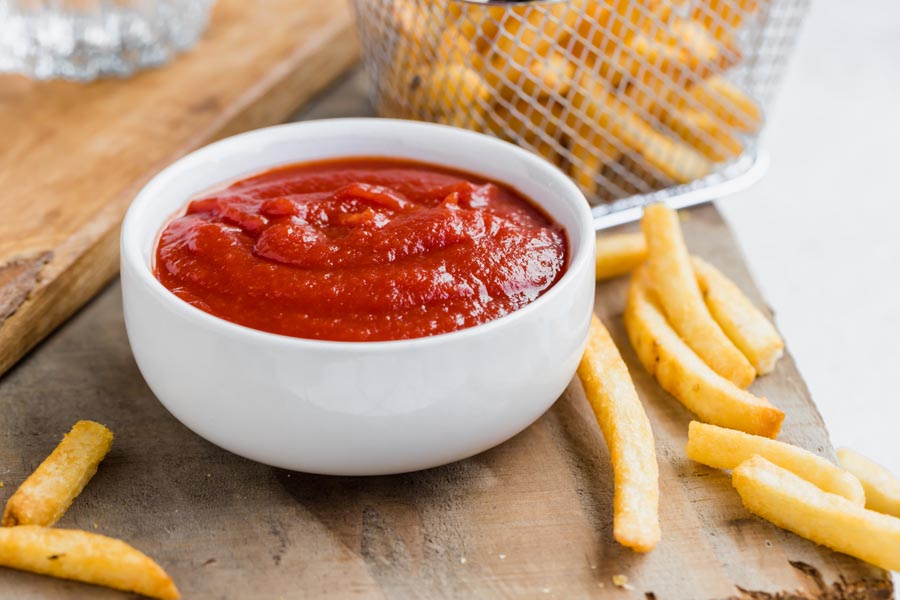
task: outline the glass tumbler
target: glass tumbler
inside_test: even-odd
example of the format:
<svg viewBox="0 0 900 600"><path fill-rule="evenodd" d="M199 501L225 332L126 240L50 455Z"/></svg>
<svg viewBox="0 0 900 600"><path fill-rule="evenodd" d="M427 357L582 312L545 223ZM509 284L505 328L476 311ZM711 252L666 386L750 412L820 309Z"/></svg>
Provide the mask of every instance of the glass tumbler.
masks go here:
<svg viewBox="0 0 900 600"><path fill-rule="evenodd" d="M207 25L209 12L214 0L0 0L0 72L17 72L36 79L64 79L87 81L104 76L128 76L138 70L166 63L175 54L193 46Z"/></svg>

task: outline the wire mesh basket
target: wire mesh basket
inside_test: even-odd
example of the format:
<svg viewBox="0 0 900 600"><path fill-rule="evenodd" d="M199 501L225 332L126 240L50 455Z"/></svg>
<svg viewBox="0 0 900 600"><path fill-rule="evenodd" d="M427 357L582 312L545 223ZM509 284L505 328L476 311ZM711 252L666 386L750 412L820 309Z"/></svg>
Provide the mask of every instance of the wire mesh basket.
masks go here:
<svg viewBox="0 0 900 600"><path fill-rule="evenodd" d="M430 121L468 128L500 137L536 152L569 174L593 204L595 216L607 224L628 220L646 203L665 198L680 206L714 198L758 176L765 160L756 145L763 126L764 111L776 88L810 0L533 0L525 2L476 2L468 0L354 0L374 104L380 115Z"/></svg>

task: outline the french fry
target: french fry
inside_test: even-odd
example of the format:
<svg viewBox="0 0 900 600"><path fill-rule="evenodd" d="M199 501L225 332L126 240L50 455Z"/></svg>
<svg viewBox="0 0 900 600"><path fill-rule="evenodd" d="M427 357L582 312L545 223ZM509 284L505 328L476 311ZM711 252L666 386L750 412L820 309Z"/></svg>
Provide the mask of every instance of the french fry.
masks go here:
<svg viewBox="0 0 900 600"><path fill-rule="evenodd" d="M763 375L771 372L783 354L784 342L771 323L750 301L735 284L717 269L698 257L692 256L692 266L703 298L710 313L725 334L747 358L758 373Z"/></svg>
<svg viewBox="0 0 900 600"><path fill-rule="evenodd" d="M721 121L708 112L689 109L671 109L662 113L662 121L680 137L714 163L728 160L740 155L743 150L743 145L739 139L732 134L731 128L722 126Z"/></svg>
<svg viewBox="0 0 900 600"><path fill-rule="evenodd" d="M562 53L554 51L531 62L527 70L527 74L523 74L519 83L522 93L530 97L564 96L569 91L575 72L575 66Z"/></svg>
<svg viewBox="0 0 900 600"><path fill-rule="evenodd" d="M602 280L617 277L631 272L645 261L646 255L646 243L642 233L629 233L627 234L616 234L599 237L597 241L596 258L596 280Z"/></svg>
<svg viewBox="0 0 900 600"><path fill-rule="evenodd" d="M646 207L641 224L647 243L647 265L651 280L662 308L672 326L684 340L714 371L742 388L746 388L755 378L755 370L749 361L726 335L714 319L705 304L695 276L676 212L662 204L657 203Z"/></svg>
<svg viewBox="0 0 900 600"><path fill-rule="evenodd" d="M826 492L787 470L758 455L742 463L733 471L732 482L748 510L780 527L817 543L861 559L884 569L900 570L900 519L863 508L840 496Z"/></svg>
<svg viewBox="0 0 900 600"><path fill-rule="evenodd" d="M900 518L900 479L893 475L888 470L867 458L848 448L842 448L837 451L838 459L842 467L857 477L860 481L865 492L866 508Z"/></svg>
<svg viewBox="0 0 900 600"><path fill-rule="evenodd" d="M450 63L436 66L426 71L421 71L411 97L413 105L428 111L433 119L446 124L472 128L482 121L491 97L491 87L477 71L461 63Z"/></svg>
<svg viewBox="0 0 900 600"><path fill-rule="evenodd" d="M54 529L31 525L7 528L0 528L0 566L118 589L164 600L177 600L180 595L173 581L158 564L142 553L122 541L97 534L76 530Z"/></svg>
<svg viewBox="0 0 900 600"><path fill-rule="evenodd" d="M748 359L759 374L766 374L772 371L777 361L783 354L784 342L771 323L750 301L735 284L717 269L697 256L691 256L691 264L704 301L712 316L726 335ZM598 238L596 262L596 279L601 280L619 276L631 272L646 260L646 243L643 234L619 234Z"/></svg>
<svg viewBox="0 0 900 600"><path fill-rule="evenodd" d="M741 131L752 133L758 131L762 123L762 114L758 105L738 88L721 75L714 75L703 82L690 85L687 90L687 96L691 98L705 110L719 117L724 123ZM682 100L682 106L687 104Z"/></svg>
<svg viewBox="0 0 900 600"><path fill-rule="evenodd" d="M23 525L51 526L59 520L95 473L100 462L108 452L113 442L113 434L104 426L91 421L78 421L52 452L25 481L9 499L4 512L2 523L4 527Z"/></svg>
<svg viewBox="0 0 900 600"><path fill-rule="evenodd" d="M633 276L629 289L624 318L629 337L639 359L649 373L654 376L662 387L705 422L762 436L774 438L780 429L785 414L763 398L754 396L713 371L694 351L690 349L669 324L655 300L648 278L647 265L641 265Z"/></svg>
<svg viewBox="0 0 900 600"><path fill-rule="evenodd" d="M479 52L486 52L499 30L499 23L503 16L505 6L487 6L471 3L454 2L445 4L450 18L450 24L454 24L467 39L475 44Z"/></svg>
<svg viewBox="0 0 900 600"><path fill-rule="evenodd" d="M619 159L621 152L613 143L602 134L598 132L588 123L581 123L578 127L578 136L571 140L570 152L573 158L568 167L568 173L587 195L595 195L598 190L598 178L604 168Z"/></svg>
<svg viewBox="0 0 900 600"><path fill-rule="evenodd" d="M759 8L760 0L700 0L695 6L691 17L704 26L718 39L729 39L734 31L740 28L746 16L754 14Z"/></svg>
<svg viewBox="0 0 900 600"><path fill-rule="evenodd" d="M689 182L709 174L713 168L709 161L688 145L661 134L628 107L625 103L615 99L607 103L610 109L610 129L621 141L635 150L650 164L666 176L678 183Z"/></svg>
<svg viewBox="0 0 900 600"><path fill-rule="evenodd" d="M654 441L649 421L634 387L627 368L607 330L597 317L593 315L588 343L578 368L578 374L609 448L614 477L614 537L621 544L640 552L648 552L654 548L661 538L658 514L659 484Z"/></svg>
<svg viewBox="0 0 900 600"><path fill-rule="evenodd" d="M548 137L555 139L560 136L559 120L563 112L563 107L561 103L554 101L549 101L539 108L533 105L526 100L520 99L509 107L502 105L497 106L489 113L485 117L487 129L496 136L517 143L524 143L536 146L540 140L544 140Z"/></svg>
<svg viewBox="0 0 900 600"><path fill-rule="evenodd" d="M494 44L490 51L492 63L497 70L505 72L507 78L511 81L521 81L523 71L527 71L535 57L543 58L550 54L566 24L574 20L578 14L571 9L566 1L561 3L539 4L530 3L517 6L510 6L503 14L498 32L494 38Z"/></svg>
<svg viewBox="0 0 900 600"><path fill-rule="evenodd" d="M749 458L758 455L816 485L824 491L842 496L857 506L864 506L866 498L862 485L856 477L825 459L797 446L767 438L713 425L692 421L690 425L686 450L688 458L714 468L733 469Z"/></svg>
<svg viewBox="0 0 900 600"><path fill-rule="evenodd" d="M596 123L602 128L607 130L623 144L641 155L645 161L665 176L677 182L687 182L707 175L712 169L711 163L688 145L661 134L634 112L627 104L610 93L605 83L594 78L590 73L584 72L579 76L579 82L571 99L572 106L577 112L569 115L570 126L576 127L579 119Z"/></svg>
<svg viewBox="0 0 900 600"><path fill-rule="evenodd" d="M562 161L562 157L557 150L555 145L553 143L543 140L539 140L532 149L534 153L540 156L558 168L561 167Z"/></svg>

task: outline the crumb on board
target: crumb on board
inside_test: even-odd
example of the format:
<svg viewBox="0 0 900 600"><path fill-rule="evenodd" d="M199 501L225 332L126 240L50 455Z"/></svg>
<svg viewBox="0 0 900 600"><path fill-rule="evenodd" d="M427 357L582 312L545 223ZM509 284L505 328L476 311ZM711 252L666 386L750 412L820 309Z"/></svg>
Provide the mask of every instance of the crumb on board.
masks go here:
<svg viewBox="0 0 900 600"><path fill-rule="evenodd" d="M628 590L634 590L634 587L628 583L628 577L623 574L612 575L612 581L614 585L623 589Z"/></svg>
<svg viewBox="0 0 900 600"><path fill-rule="evenodd" d="M506 558L506 554L500 554L498 555L500 560L505 560Z"/></svg>
<svg viewBox="0 0 900 600"><path fill-rule="evenodd" d="M547 587L541 589L544 594L548 594L551 592L551 588Z"/></svg>
<svg viewBox="0 0 900 600"><path fill-rule="evenodd" d="M467 560L465 556L461 556L463 557L460 557L460 564L466 564Z"/></svg>
<svg viewBox="0 0 900 600"><path fill-rule="evenodd" d="M92 524L92 526L94 529L98 529L99 527L99 526L98 522L94 521Z"/></svg>

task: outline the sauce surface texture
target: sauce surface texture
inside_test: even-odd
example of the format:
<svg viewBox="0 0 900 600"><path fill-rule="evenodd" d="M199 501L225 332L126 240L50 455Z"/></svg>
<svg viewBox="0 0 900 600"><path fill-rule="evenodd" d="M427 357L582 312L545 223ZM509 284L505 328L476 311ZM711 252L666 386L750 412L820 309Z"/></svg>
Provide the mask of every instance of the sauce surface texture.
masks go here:
<svg viewBox="0 0 900 600"><path fill-rule="evenodd" d="M371 158L362 158L289 165L254 176L191 200L184 215L171 220L161 234L156 253L156 276L169 290L192 305L221 318L259 330L302 338L345 341L374 341L413 338L444 333L484 323L510 313L535 300L561 277L567 262L567 245L563 230L511 188L471 175L416 162Z"/></svg>

